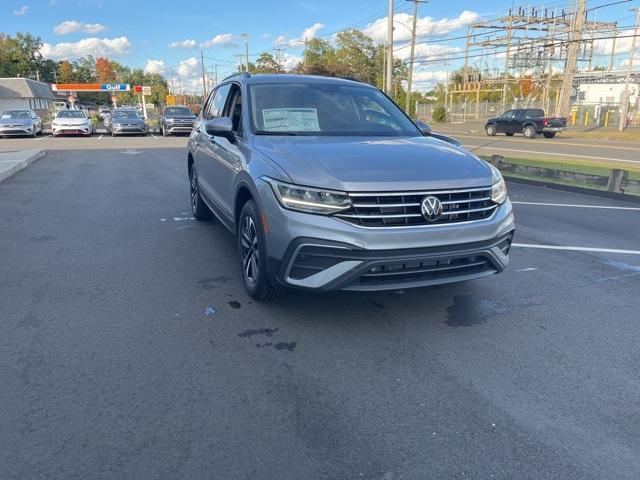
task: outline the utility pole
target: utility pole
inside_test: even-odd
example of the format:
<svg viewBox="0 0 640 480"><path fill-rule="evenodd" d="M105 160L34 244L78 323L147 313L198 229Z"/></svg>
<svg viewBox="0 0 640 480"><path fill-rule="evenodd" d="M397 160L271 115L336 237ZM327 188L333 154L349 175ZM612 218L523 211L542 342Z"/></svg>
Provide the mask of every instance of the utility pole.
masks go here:
<svg viewBox="0 0 640 480"><path fill-rule="evenodd" d="M382 81L382 85L381 89L384 90L386 89L386 69L387 53L386 55L387 50L386 41L383 45L383 62Z"/></svg>
<svg viewBox="0 0 640 480"><path fill-rule="evenodd" d="M616 45L618 30L617 28L614 30L612 42L612 47L609 65L609 71L613 70L615 58Z"/></svg>
<svg viewBox="0 0 640 480"><path fill-rule="evenodd" d="M204 58L203 49L201 49L201 69L202 73L203 91L203 99L206 97L207 93L207 89L205 73L205 69Z"/></svg>
<svg viewBox="0 0 640 480"><path fill-rule="evenodd" d="M505 62L503 83L502 102L502 109L505 110L509 78L509 66L510 54L513 32L512 26L513 22L513 18L511 10L509 12L509 24L507 30L507 47L505 55Z"/></svg>
<svg viewBox="0 0 640 480"><path fill-rule="evenodd" d="M414 64L414 56L416 36L416 32L419 0L413 0L414 6L413 12L412 33L412 37L410 51L410 59L408 75L408 79L406 100L406 104L405 108L407 115L410 115L411 103L412 78L413 74Z"/></svg>
<svg viewBox="0 0 640 480"><path fill-rule="evenodd" d="M170 76L171 93L174 94L175 94L175 91L173 77L173 71L172 67L169 67L170 75Z"/></svg>
<svg viewBox="0 0 640 480"><path fill-rule="evenodd" d="M244 33L242 33L240 37L244 39L245 47L246 72L249 72L249 55L248 38L248 34Z"/></svg>
<svg viewBox="0 0 640 480"><path fill-rule="evenodd" d="M551 30L549 45L550 43L552 45L550 59L548 65L548 69L546 83L543 95L543 106L544 104L548 115L549 115L550 105L549 101L551 88L552 84L553 70L553 59L555 51L555 46L554 46L556 30L556 10L554 7L553 16L553 22Z"/></svg>
<svg viewBox="0 0 640 480"><path fill-rule="evenodd" d="M578 54L582 38L582 33L584 26L586 7L586 0L577 0L577 8L573 22L573 27L570 33L570 42L567 55L565 74L560 93L559 106L557 114L562 117L568 117L570 110L570 98L577 61Z"/></svg>
<svg viewBox="0 0 640 480"><path fill-rule="evenodd" d="M622 103L620 111L620 117L619 130L622 131L626 128L626 124L629 100L629 88L634 58L634 54L637 35L638 37L638 27L640 23L640 8L635 8L636 16L635 21L634 34L632 38L631 48L629 56L629 60L625 82L625 88L622 97ZM636 95L640 95L639 91Z"/></svg>
<svg viewBox="0 0 640 480"><path fill-rule="evenodd" d="M385 92L388 96L392 96L393 84L393 69L394 65L393 60L393 31L394 9L394 0L389 0L388 25L387 44L388 42L387 48L388 52L387 54L386 77Z"/></svg>
<svg viewBox="0 0 640 480"><path fill-rule="evenodd" d="M465 57L463 71L463 84L465 84L466 86L468 75L468 63L470 36L471 27L469 25L467 28L466 40Z"/></svg>

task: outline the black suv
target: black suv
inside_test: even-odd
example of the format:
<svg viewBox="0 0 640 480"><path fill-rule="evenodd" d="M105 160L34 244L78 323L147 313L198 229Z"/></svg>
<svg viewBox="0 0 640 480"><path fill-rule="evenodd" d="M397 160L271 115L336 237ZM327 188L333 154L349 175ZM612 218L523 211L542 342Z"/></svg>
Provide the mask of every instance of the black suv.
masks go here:
<svg viewBox="0 0 640 480"><path fill-rule="evenodd" d="M167 136L174 133L191 133L196 117L192 111L187 106L175 106L165 108L159 120L159 125L163 136Z"/></svg>

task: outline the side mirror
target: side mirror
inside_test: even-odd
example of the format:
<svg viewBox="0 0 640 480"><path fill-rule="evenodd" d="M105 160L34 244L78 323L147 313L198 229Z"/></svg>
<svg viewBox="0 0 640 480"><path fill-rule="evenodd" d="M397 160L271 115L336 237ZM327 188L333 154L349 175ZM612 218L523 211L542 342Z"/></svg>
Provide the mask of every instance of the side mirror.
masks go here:
<svg viewBox="0 0 640 480"><path fill-rule="evenodd" d="M233 127L232 120L228 117L219 117L213 119L206 122L204 126L206 131L208 135L213 136L218 136L226 138L230 141L234 140L234 136L232 131Z"/></svg>
<svg viewBox="0 0 640 480"><path fill-rule="evenodd" d="M419 129L424 135L429 136L432 134L432 130L430 126L426 123L419 120L415 122Z"/></svg>

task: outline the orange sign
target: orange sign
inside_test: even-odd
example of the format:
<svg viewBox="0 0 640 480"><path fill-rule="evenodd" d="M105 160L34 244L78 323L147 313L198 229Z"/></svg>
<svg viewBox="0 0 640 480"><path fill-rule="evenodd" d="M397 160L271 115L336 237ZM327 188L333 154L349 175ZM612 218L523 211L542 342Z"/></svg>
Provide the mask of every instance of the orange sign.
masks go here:
<svg viewBox="0 0 640 480"><path fill-rule="evenodd" d="M130 91L130 84L114 84L96 83L92 84L72 83L65 84L52 84L52 91L86 91L101 92Z"/></svg>

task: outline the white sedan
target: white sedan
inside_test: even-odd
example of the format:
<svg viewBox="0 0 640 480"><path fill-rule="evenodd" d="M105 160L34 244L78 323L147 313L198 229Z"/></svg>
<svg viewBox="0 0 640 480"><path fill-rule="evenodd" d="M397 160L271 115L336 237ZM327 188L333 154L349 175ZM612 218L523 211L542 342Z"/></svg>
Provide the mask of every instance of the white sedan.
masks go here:
<svg viewBox="0 0 640 480"><path fill-rule="evenodd" d="M64 109L57 112L57 113L52 123L52 133L54 137L62 135L82 135L89 136L94 133L94 126L84 110L76 110Z"/></svg>

